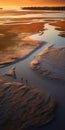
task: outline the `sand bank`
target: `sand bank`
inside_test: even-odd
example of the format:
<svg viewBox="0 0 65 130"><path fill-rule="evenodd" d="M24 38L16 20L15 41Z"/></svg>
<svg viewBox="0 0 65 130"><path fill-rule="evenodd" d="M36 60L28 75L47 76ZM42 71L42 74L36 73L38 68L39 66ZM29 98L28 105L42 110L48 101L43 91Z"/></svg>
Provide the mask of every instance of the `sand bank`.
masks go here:
<svg viewBox="0 0 65 130"><path fill-rule="evenodd" d="M7 76L7 79L5 78L6 76L2 76L4 77L0 77L0 128L4 130L4 129L9 130L7 129L11 130L15 130L13 129L20 130L29 130L29 128L33 126L37 126L37 127L47 123L51 121L54 117L53 112L56 105L56 104L53 98L49 95L44 92L43 94L38 88L25 85L25 84L22 83L24 82L19 82L11 81L13 82L6 80L9 78Z"/></svg>
<svg viewBox="0 0 65 130"><path fill-rule="evenodd" d="M42 41L34 40L30 39L29 36L35 33L39 33L40 29L41 31L44 25L44 22L38 22L40 23L35 23L25 24L25 23L17 25L0 25L0 65L1 65L12 62L18 59L22 58L27 55L38 47L42 44Z"/></svg>
<svg viewBox="0 0 65 130"><path fill-rule="evenodd" d="M63 46L62 46L55 48L52 46L48 46L50 47L46 47L41 53L40 52L36 59L33 60L30 64L31 68L39 73L44 77L56 80L61 80L65 81L65 47Z"/></svg>
<svg viewBox="0 0 65 130"><path fill-rule="evenodd" d="M23 58L29 54L37 48L41 46L44 42L35 40L32 40L28 37L26 37L22 39L23 40L19 42L21 43L15 45L13 44L12 46L12 43L10 47L10 44L8 48L7 46L4 51L4 48L1 52L0 50L0 65L2 65L13 62L21 58Z"/></svg>

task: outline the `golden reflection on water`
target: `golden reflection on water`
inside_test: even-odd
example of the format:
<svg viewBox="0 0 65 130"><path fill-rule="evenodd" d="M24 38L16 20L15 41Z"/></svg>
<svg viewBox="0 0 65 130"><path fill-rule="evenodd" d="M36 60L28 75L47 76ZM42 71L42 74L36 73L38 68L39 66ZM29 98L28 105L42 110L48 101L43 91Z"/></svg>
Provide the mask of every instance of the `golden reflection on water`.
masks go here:
<svg viewBox="0 0 65 130"><path fill-rule="evenodd" d="M38 22L38 20L35 22L31 22L34 21L34 18L19 18L21 17L18 18L14 19L16 18L11 19L11 22L10 19L6 18L5 19L1 18L3 19L0 18L2 20L4 20L4 24L0 25L0 64L2 63L13 60L14 58L16 59L22 56L23 56L23 49L25 53L25 49L27 53L32 50L32 46L35 46L35 48L37 43L37 47L40 43L40 41L36 41L35 43L35 39L33 42L32 39L29 38L30 35L37 34L41 34L41 35L43 34L45 29L44 28L45 23L50 22L48 21L45 22L41 21ZM0 11L0 16L4 15L8 15L10 14L11 16L11 13L14 17L14 13L16 15L21 15L19 14L24 15L28 13L28 12L24 11L19 12L21 11L9 10L2 10L4 11ZM53 25L61 27L60 31L61 29L63 32L65 25L64 27L65 23L65 20L64 22L62 21L58 23L50 23ZM34 13L32 14L36 13L35 12L30 12L29 10L29 15L30 14ZM6 24L5 25L5 21L9 20L7 21L10 21ZM29 50L26 50L26 48L27 46L28 47L27 49ZM64 36L64 32L62 35ZM36 12L37 13L38 13L40 12ZM19 22L17 21L19 20ZM28 43L29 41L29 45ZM32 45L31 43L32 41ZM4 60L5 57L5 61ZM17 23L18 22L18 25Z"/></svg>

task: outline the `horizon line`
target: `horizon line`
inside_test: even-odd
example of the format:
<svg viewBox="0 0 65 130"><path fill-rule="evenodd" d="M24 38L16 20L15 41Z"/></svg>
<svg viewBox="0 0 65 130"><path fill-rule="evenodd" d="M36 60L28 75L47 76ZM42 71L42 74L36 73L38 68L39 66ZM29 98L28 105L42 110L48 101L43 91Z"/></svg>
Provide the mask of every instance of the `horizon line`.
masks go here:
<svg viewBox="0 0 65 130"><path fill-rule="evenodd" d="M65 7L65 5L55 5L43 6L36 6L34 5L24 6L20 5L22 6L12 5L6 5L4 6L5 5L1 6L0 7Z"/></svg>

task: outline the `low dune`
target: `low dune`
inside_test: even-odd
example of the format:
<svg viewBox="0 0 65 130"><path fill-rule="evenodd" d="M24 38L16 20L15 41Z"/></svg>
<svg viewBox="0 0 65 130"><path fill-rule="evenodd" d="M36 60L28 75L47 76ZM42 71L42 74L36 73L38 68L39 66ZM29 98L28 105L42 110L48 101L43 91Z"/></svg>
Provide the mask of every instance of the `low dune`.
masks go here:
<svg viewBox="0 0 65 130"><path fill-rule="evenodd" d="M64 46L60 46L56 48L52 47L54 46L50 46L48 47L47 47L39 54L37 58L33 60L30 64L31 68L39 73L44 77L49 78L55 80L63 80L65 83L65 47Z"/></svg>
<svg viewBox="0 0 65 130"><path fill-rule="evenodd" d="M65 37L65 20L63 21L58 21L50 23L51 25L56 26L56 29L60 31L61 31L59 35L60 36Z"/></svg>
<svg viewBox="0 0 65 130"><path fill-rule="evenodd" d="M50 122L54 117L54 116L53 112L56 105L56 103L52 97L48 94L47 95L44 91L43 94L39 89L35 87L36 88L28 86L21 82L9 81L5 77L7 76L3 76L1 77L0 78L0 129L6 130L10 129L8 130L29 130L29 128L33 126L37 127L45 124Z"/></svg>

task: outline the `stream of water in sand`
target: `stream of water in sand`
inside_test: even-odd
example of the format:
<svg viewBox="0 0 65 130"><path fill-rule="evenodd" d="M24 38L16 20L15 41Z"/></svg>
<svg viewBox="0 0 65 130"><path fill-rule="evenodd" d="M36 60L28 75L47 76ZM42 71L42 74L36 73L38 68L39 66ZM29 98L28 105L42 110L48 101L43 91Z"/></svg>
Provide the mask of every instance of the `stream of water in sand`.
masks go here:
<svg viewBox="0 0 65 130"><path fill-rule="evenodd" d="M52 45L52 41L54 45L57 46L61 45L65 45L65 38L63 38L59 36L58 37L59 31L55 30L55 27L48 24L45 24L45 28L47 28L47 30L45 30L43 35L40 35L38 34L30 36L33 39L41 40L39 39L46 41L47 43L43 45L43 46L38 49L33 53L30 55L25 59L21 61L16 63L13 65L9 65L8 67L2 68L0 69L0 73L2 74L6 72L9 69L14 66L16 67L16 70L17 80L20 80L21 77L23 77L25 83L26 78L27 79L30 86L33 86L38 87L43 90L47 91L56 99L58 106L55 112L56 117L54 121L46 125L39 128L32 128L32 130L44 130L42 129L47 130L65 130L65 83L61 82L54 81L44 78L44 79L34 71L32 70L31 70L30 66L30 62L36 57L38 53L42 51L46 46L51 45ZM52 35L54 37L51 37L51 33Z"/></svg>

